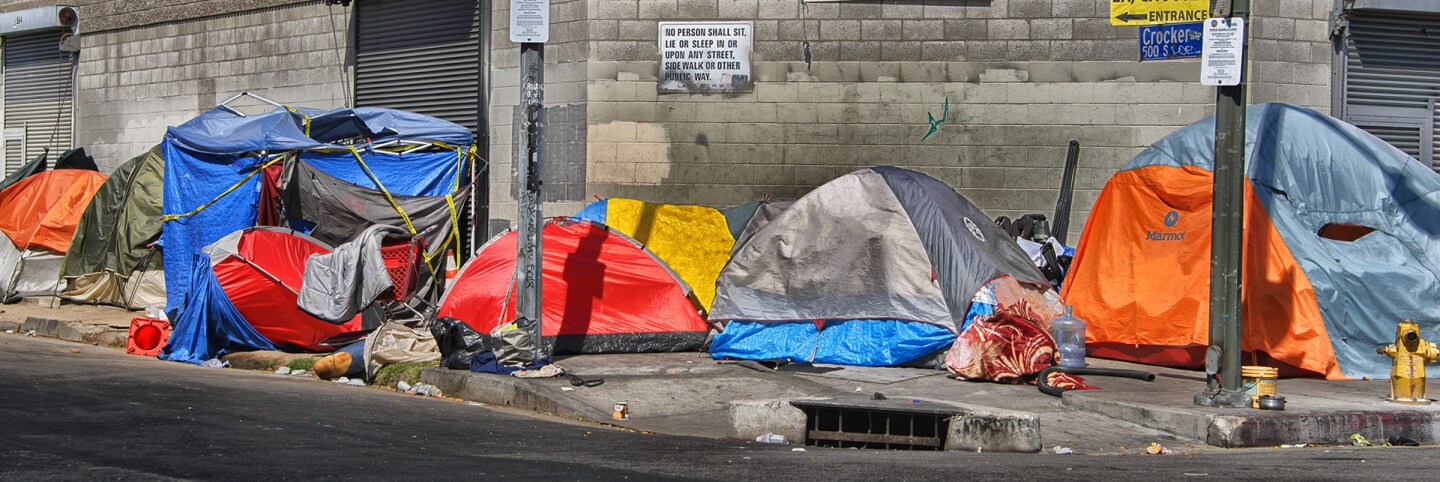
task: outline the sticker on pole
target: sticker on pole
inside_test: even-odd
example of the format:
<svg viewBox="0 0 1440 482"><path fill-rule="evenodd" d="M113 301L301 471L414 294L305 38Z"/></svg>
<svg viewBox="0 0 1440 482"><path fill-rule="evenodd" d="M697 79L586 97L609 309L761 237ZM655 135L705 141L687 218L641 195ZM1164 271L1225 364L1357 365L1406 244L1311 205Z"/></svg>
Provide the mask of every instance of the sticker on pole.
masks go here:
<svg viewBox="0 0 1440 482"><path fill-rule="evenodd" d="M1213 18L1204 22L1203 43L1201 69L1201 84L1209 86L1234 86L1240 84L1243 65L1243 48L1245 37L1244 19L1234 18Z"/></svg>
<svg viewBox="0 0 1440 482"><path fill-rule="evenodd" d="M512 42L519 43L544 43L548 41L549 28L549 0L511 0L509 14L509 37Z"/></svg>
<svg viewBox="0 0 1440 482"><path fill-rule="evenodd" d="M1200 57L1202 49L1203 29L1203 22L1141 26L1139 32L1139 42L1141 61Z"/></svg>

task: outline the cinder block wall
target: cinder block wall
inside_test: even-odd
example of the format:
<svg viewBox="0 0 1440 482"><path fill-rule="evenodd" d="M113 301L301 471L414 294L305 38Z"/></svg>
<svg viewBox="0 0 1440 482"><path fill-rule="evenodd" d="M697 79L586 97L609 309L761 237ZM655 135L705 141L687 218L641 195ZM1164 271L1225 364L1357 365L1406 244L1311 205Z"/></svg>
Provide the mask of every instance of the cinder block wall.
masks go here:
<svg viewBox="0 0 1440 482"><path fill-rule="evenodd" d="M1048 0L858 1L802 4L797 0L596 0L588 2L586 169L586 195L634 197L653 201L726 206L765 196L796 197L837 176L864 166L888 164L915 168L945 180L994 216L1054 211L1067 140L1078 139L1083 146L1070 237L1076 240L1096 196L1111 174L1153 140L1213 112L1214 90L1198 84L1198 60L1138 62L1137 27L1111 27L1107 0ZM1323 25L1331 0L1277 0L1256 6L1253 102L1287 101L1329 111L1329 45ZM659 58L656 21L753 20L755 92L739 94L656 94ZM511 219L507 169L495 169L495 217ZM923 142L929 112L939 116L948 96L951 116L940 132ZM497 31L496 52L517 50ZM810 41L814 63L802 62L801 43ZM546 214L566 214L576 206L560 204ZM496 11L497 30L508 18Z"/></svg>
<svg viewBox="0 0 1440 482"><path fill-rule="evenodd" d="M85 146L105 169L111 169L160 142L168 126L178 125L238 93L248 91L287 105L332 108L347 104L349 9L313 1L232 13L224 13L83 34L78 71L76 145ZM230 104L242 112L266 112L274 107L246 98Z"/></svg>
<svg viewBox="0 0 1440 482"><path fill-rule="evenodd" d="M350 96L347 88L350 9L314 0L205 0L191 1L115 0L109 1L83 0L65 3L80 7L82 48L77 69L75 145L86 147L106 172L161 141L167 126L179 124L239 92L250 91L275 101L299 106L338 107ZM0 12L10 12L57 2L0 1ZM270 106L246 99L231 104L243 112L266 111Z"/></svg>
<svg viewBox="0 0 1440 482"><path fill-rule="evenodd" d="M543 198L546 216L573 214L585 204L587 187L585 181L587 114L589 94L589 63L594 47L591 30L594 0L551 0L550 41L545 45L544 96L546 128L543 147L545 157ZM520 45L509 41L509 1L493 3L491 49L492 100L489 114L491 125L490 170L491 176L490 231L492 235L512 225L517 216L515 181L518 171L515 159L523 158L526 141L520 130L518 106L521 80L520 61Z"/></svg>

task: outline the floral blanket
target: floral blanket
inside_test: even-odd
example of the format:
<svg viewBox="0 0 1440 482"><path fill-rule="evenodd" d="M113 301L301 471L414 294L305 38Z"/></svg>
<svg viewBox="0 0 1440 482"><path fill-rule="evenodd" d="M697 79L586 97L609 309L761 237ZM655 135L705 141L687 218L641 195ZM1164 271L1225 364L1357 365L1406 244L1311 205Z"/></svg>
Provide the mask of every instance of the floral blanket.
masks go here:
<svg viewBox="0 0 1440 482"><path fill-rule="evenodd" d="M959 380L988 380L1004 383L1034 383L1036 374L1055 364L1056 344L1050 332L1050 322L1060 314L1058 299L1041 291L1022 287L1012 281L1008 283L1001 282L996 285L996 294L999 307L993 315L977 318L974 324L961 333L945 359L946 366ZM1047 382L1053 386L1066 389L1096 389L1077 376L1053 372Z"/></svg>

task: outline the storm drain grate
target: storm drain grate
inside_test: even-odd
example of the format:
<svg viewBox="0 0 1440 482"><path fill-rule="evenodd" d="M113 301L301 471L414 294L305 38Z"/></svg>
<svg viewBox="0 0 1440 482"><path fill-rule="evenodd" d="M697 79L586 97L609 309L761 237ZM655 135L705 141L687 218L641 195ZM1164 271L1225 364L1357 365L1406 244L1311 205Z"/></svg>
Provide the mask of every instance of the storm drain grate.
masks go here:
<svg viewBox="0 0 1440 482"><path fill-rule="evenodd" d="M807 421L805 444L811 446L843 448L938 451L943 450L949 429L949 419L959 414L957 408L928 402L905 400L832 399L828 400L797 400L790 403L805 413Z"/></svg>

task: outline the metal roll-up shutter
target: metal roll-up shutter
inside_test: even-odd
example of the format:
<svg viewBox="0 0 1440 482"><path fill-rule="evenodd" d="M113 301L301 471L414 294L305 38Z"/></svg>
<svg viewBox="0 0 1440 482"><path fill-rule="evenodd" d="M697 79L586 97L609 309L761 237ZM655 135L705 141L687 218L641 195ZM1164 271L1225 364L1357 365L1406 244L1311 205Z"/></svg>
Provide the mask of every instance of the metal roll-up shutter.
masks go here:
<svg viewBox="0 0 1440 482"><path fill-rule="evenodd" d="M1440 95L1440 14L1402 13L1359 10L1351 12L1345 39L1344 119L1349 122L1383 139L1434 168L1440 159L1434 140L1436 120L1435 104Z"/></svg>
<svg viewBox="0 0 1440 482"><path fill-rule="evenodd" d="M356 106L395 108L430 115L467 127L478 134L481 85L480 55L483 36L480 31L480 2L475 0L364 0L356 3L356 37L355 92Z"/></svg>
<svg viewBox="0 0 1440 482"><path fill-rule="evenodd" d="M364 0L355 3L355 106L392 108L430 115L468 128L475 135L483 157L486 151L483 97L485 77L481 66L482 54L489 49L488 38L489 10L486 0ZM476 227L488 217L488 168L482 159L473 172L475 181L470 198L462 206L460 229L463 239L472 240L459 252L467 260L476 243Z"/></svg>
<svg viewBox="0 0 1440 482"><path fill-rule="evenodd" d="M73 54L58 49L60 34L54 32L8 36L3 39L4 125L4 170L7 175L48 148L53 157L72 146Z"/></svg>

